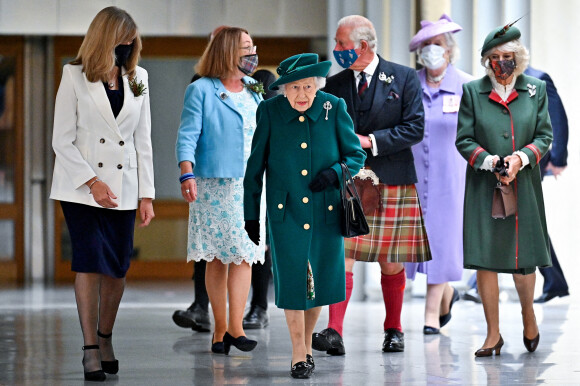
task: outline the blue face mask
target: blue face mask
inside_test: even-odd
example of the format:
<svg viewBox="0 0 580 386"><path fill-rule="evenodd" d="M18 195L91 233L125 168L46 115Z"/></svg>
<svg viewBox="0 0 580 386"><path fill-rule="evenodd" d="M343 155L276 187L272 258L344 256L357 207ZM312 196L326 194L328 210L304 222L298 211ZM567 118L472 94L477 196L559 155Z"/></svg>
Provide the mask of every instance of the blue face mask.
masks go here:
<svg viewBox="0 0 580 386"><path fill-rule="evenodd" d="M340 51L334 50L333 52L335 59L340 66L346 69L350 68L355 62L358 58L358 54L355 51L355 49L351 49L347 50L344 50Z"/></svg>

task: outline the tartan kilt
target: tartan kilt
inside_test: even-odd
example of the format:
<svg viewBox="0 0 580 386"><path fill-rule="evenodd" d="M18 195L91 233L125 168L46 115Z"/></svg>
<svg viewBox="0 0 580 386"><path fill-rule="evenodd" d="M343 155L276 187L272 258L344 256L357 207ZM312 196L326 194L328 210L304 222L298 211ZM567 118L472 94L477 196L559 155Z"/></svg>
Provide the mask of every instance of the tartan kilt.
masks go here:
<svg viewBox="0 0 580 386"><path fill-rule="evenodd" d="M372 215L366 216L370 231L368 235L351 238L345 238L345 257L367 262L387 262L392 263L415 262L424 262L432 259L431 253L417 192L414 184L406 185L392 185L378 184L381 195L381 204Z"/></svg>

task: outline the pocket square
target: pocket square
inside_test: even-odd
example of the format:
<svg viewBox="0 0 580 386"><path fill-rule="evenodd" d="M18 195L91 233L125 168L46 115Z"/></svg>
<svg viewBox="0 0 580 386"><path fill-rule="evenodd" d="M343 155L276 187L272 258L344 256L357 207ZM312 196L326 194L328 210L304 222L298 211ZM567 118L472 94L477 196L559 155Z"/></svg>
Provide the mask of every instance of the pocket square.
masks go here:
<svg viewBox="0 0 580 386"><path fill-rule="evenodd" d="M399 99L399 95L396 92L392 91L388 94L387 100L397 100Z"/></svg>

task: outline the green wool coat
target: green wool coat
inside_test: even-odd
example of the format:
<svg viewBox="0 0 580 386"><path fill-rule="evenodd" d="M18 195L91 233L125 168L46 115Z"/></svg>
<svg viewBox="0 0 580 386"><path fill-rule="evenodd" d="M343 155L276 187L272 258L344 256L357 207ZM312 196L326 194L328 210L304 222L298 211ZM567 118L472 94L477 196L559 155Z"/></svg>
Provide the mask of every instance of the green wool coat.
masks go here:
<svg viewBox="0 0 580 386"><path fill-rule="evenodd" d="M354 131L352 121L347 112L344 100L318 90L313 104L305 113L301 113L291 107L287 99L281 95L260 103L257 112L257 124L244 179L244 214L246 220L263 220L264 216L260 212L260 199L262 191L264 170L266 177L266 200L271 252L272 252L276 306L285 309L302 310L343 301L345 297L344 241L340 233L340 192L338 187L332 186L321 192L314 193L307 186L321 170L332 168L341 179L340 161L345 162L354 176L364 164L366 156ZM307 299L307 270L309 261L312 269L315 295L314 299ZM323 109L324 103L329 103L330 109Z"/></svg>
<svg viewBox="0 0 580 386"><path fill-rule="evenodd" d="M514 90L505 103L493 89L490 79L486 77L464 84L458 120L458 129L456 143L457 149L468 162L466 176L466 185L464 205L464 267L510 273L533 273L537 266L542 267L551 265L540 172L539 161L548 150L552 139L552 130L549 116L545 82L525 75L520 75L516 81ZM493 191L498 180L492 172L479 169L487 155L508 156L519 149L528 156L530 163L519 172L511 184L517 197L517 214L504 219L492 219L491 214Z"/></svg>

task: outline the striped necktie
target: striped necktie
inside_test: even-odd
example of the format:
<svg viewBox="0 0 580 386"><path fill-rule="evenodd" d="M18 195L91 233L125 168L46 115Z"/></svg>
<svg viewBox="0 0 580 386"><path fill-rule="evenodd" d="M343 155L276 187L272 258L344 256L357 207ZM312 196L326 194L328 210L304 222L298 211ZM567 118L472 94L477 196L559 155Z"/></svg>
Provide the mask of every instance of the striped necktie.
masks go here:
<svg viewBox="0 0 580 386"><path fill-rule="evenodd" d="M360 79L358 86L358 96L362 98L368 86L366 75L364 72L359 73Z"/></svg>

